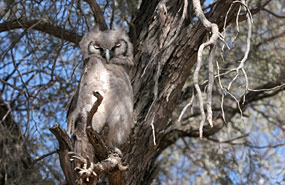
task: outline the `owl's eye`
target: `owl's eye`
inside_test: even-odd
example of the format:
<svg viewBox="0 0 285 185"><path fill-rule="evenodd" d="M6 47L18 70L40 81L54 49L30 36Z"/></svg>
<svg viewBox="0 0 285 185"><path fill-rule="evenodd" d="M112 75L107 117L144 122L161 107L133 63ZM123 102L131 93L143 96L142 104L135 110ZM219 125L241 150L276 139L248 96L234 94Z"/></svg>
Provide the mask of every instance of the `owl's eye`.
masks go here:
<svg viewBox="0 0 285 185"><path fill-rule="evenodd" d="M98 53L98 50L101 50L101 46L100 45L93 42L90 42L88 46L88 52L91 54Z"/></svg>
<svg viewBox="0 0 285 185"><path fill-rule="evenodd" d="M99 44L94 44L94 48L96 49L100 49L101 48Z"/></svg>
<svg viewBox="0 0 285 185"><path fill-rule="evenodd" d="M120 41L119 43L118 41L115 45L115 47L120 47L121 45Z"/></svg>

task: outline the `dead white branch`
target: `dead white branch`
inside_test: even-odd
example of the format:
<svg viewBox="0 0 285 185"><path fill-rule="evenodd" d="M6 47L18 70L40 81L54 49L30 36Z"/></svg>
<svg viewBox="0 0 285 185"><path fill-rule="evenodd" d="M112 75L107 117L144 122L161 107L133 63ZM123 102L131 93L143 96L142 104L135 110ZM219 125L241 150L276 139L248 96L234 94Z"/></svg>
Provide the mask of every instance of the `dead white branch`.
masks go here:
<svg viewBox="0 0 285 185"><path fill-rule="evenodd" d="M209 30L211 30L211 34L212 34L209 40L201 44L198 51L197 62L193 78L195 87L199 101L201 116L200 129L199 127L200 138L202 138L203 134L203 128L206 118L204 108L204 104L201 90L199 86L199 82L198 78L200 69L202 65L202 57L204 48L211 45L215 48L215 46L219 38L223 40L222 36L219 32L219 27L215 24L210 22L205 16L202 10L200 1L198 0L193 0L193 4L194 10L196 15L205 27ZM212 119L212 88L214 80L213 75L213 61L215 54L213 48L213 50L210 55L209 64L209 68L212 72L209 71L209 81L207 95L207 119L210 125L213 126Z"/></svg>
<svg viewBox="0 0 285 185"><path fill-rule="evenodd" d="M245 91L243 95L243 104L245 101L245 96L248 91L249 91L248 78L246 71L244 68L246 60L247 60L249 55L250 49L252 30L252 16L248 7L245 2L245 0L240 0L242 1L234 1L227 12L225 19L224 26L224 36L223 34L224 38L226 34L226 27L227 17L233 5L233 4L237 3L241 4L240 8L239 8L236 20L237 32L239 32L238 18L240 14L242 6L244 9L246 14L248 27L248 31L246 45L246 49L245 53L243 57L239 62L240 62L239 66L224 73L220 74L219 73L219 66L217 62L218 74L217 76L219 80L219 85L223 92L221 103L222 112L223 111L223 107L224 99L225 95L230 95L231 98L236 102L242 118L243 120L243 113L241 108L240 103L236 97L231 93L230 92L232 85L240 76L240 72L242 73L245 80ZM228 74L232 72L236 73L234 77L228 84L226 88L223 87L220 77ZM225 122L225 118L224 111L223 113L223 118ZM225 45L221 48L223 49Z"/></svg>
<svg viewBox="0 0 285 185"><path fill-rule="evenodd" d="M214 80L214 67L213 63L215 59L215 54L216 46L214 45L211 50L208 62L208 71L209 75L208 77L209 83L208 81L207 96L207 106L206 104L207 112L207 119L212 128L213 127L212 116L213 115L212 110L212 95Z"/></svg>
<svg viewBox="0 0 285 185"><path fill-rule="evenodd" d="M194 90L193 90L191 99L189 103L184 107L179 116L178 121L179 122L181 122L182 118L186 111L189 107L192 107L194 101L195 93L194 95Z"/></svg>

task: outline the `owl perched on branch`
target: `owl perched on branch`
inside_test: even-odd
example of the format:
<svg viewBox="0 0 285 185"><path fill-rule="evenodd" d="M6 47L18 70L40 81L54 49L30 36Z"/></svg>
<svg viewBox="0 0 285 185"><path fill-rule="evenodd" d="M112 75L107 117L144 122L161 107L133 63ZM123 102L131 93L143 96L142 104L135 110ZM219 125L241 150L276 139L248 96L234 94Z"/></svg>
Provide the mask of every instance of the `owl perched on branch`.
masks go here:
<svg viewBox="0 0 285 185"><path fill-rule="evenodd" d="M80 143L76 145L76 140L74 150L85 157L84 153L88 151L79 151L82 150L88 150L88 147L80 136L85 133L87 116L97 98L92 95L93 91L97 91L103 96L103 100L97 111L94 115L92 121L92 128L102 135L107 146L113 148L118 148L127 140L134 122L133 119L133 93L129 77L127 73L126 68L133 65L133 47L129 40L129 39L124 30L111 30L101 31L95 26L88 34L83 37L79 44L83 55L84 63L83 71L79 85L74 95L69 104L67 115L68 132ZM85 147L80 145L86 145Z"/></svg>

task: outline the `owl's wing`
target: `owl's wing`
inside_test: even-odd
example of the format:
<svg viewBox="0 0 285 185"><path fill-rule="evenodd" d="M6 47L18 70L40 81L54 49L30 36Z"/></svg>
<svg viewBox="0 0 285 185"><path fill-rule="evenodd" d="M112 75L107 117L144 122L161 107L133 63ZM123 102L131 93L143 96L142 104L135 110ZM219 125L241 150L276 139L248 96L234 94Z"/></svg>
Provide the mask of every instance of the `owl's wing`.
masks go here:
<svg viewBox="0 0 285 185"><path fill-rule="evenodd" d="M77 87L76 91L73 92L68 102L66 108L67 106L67 113L66 117L68 117L70 113L74 111L76 107L77 102L79 93L79 89Z"/></svg>
<svg viewBox="0 0 285 185"><path fill-rule="evenodd" d="M78 86L75 92L73 92L73 93L69 100L68 104L67 105L67 113L66 117L67 121L67 133L72 133L74 132L73 128L74 129L73 121L71 121L70 116L72 112L76 109L79 94L79 90Z"/></svg>

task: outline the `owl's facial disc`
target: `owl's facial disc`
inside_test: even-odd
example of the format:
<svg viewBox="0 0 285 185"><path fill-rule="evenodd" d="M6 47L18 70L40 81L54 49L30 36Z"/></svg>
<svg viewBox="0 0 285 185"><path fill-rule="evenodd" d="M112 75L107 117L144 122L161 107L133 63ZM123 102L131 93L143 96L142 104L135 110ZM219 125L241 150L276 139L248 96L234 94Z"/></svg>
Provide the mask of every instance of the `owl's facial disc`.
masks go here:
<svg viewBox="0 0 285 185"><path fill-rule="evenodd" d="M99 55L104 59L105 59L107 63L110 63L111 59L115 56L115 51L116 49L121 47L121 41L117 41L113 46L112 49L110 46L105 48L106 47L102 46L99 44L93 41L91 41L88 46L89 55L90 54L95 54Z"/></svg>

